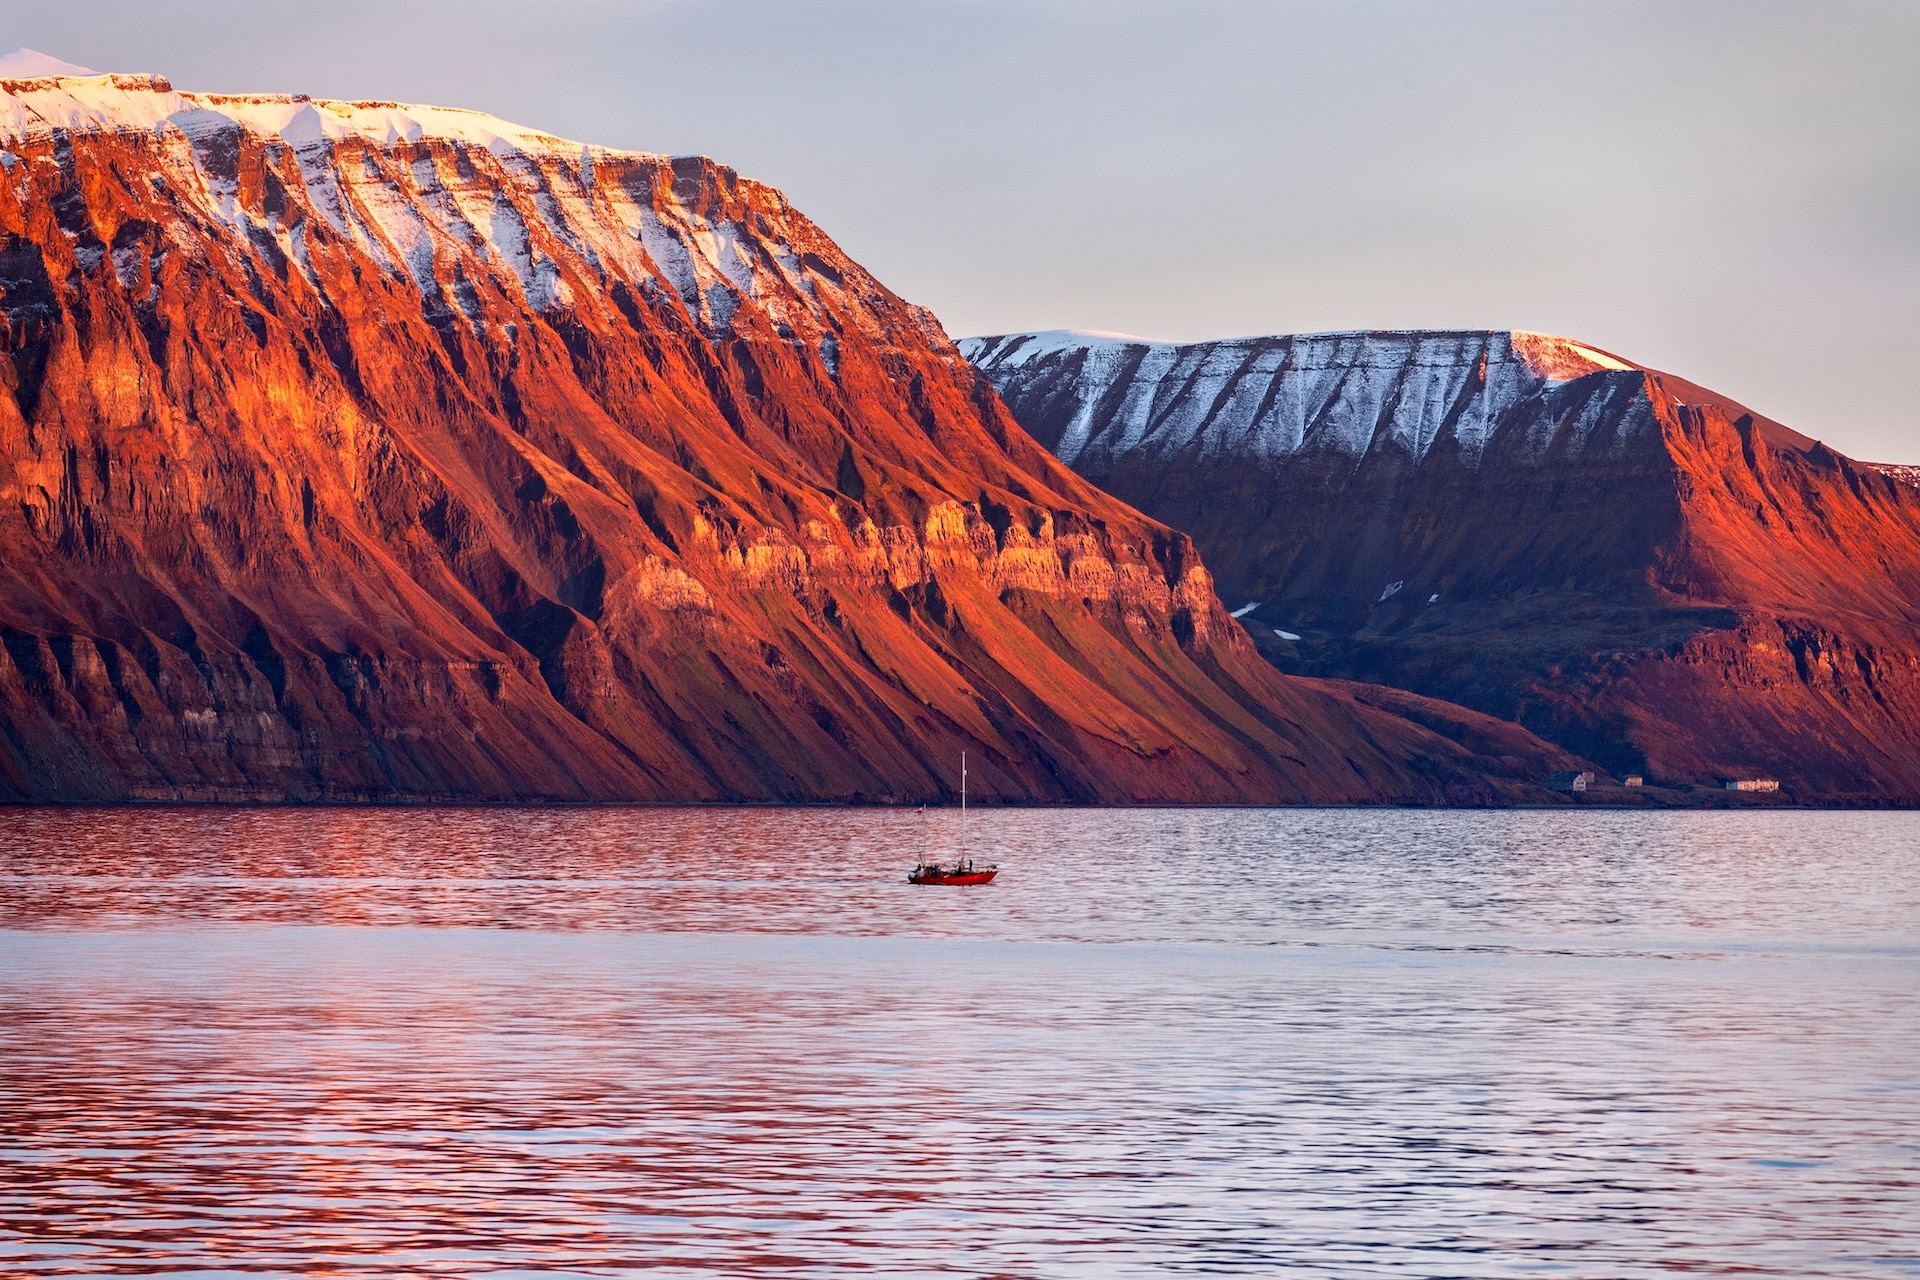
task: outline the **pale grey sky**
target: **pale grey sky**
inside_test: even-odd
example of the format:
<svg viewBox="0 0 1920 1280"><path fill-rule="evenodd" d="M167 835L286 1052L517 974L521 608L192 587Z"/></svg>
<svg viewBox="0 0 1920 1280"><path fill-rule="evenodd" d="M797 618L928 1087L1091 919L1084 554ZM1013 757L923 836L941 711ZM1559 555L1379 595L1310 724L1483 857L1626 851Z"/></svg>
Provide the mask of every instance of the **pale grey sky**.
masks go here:
<svg viewBox="0 0 1920 1280"><path fill-rule="evenodd" d="M0 0L0 48L22 45L98 69L163 71L185 89L291 91L471 106L576 139L646 150L707 153L785 191L851 253L903 295L932 307L955 336L1041 327L1099 328L1173 339L1364 327L1521 327L1567 334L1704 383L1860 458L1920 464L1920 415L1909 387L1920 374L1920 11L1914 0L1549 3L1485 0L1218 0L875 0L871 3L351 0L299 6L202 0L149 4Z"/></svg>

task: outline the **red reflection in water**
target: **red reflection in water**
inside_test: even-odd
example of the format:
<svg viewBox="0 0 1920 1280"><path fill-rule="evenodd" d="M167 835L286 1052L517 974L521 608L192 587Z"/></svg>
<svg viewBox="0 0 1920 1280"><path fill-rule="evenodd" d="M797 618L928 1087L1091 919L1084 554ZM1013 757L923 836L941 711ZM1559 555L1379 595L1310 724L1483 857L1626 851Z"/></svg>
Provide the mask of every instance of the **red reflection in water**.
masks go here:
<svg viewBox="0 0 1920 1280"><path fill-rule="evenodd" d="M902 880L925 840L911 815L874 811L449 810L15 810L0 873L0 1260L10 1274L141 1274L184 1269L347 1275L558 1273L1121 1275L1175 1270L1535 1274L1544 1265L1615 1276L1690 1269L1814 1277L1901 1255L1915 1206L1920 890L1911 815L1793 815L1787 824L1716 824L1710 816L1583 827L1553 815L999 812L977 827L1008 871L989 890L918 890ZM1096 849L1104 876L1075 877Z"/></svg>
<svg viewBox="0 0 1920 1280"><path fill-rule="evenodd" d="M11 1152L0 1234L20 1242L0 1253L12 1267L60 1271L60 1253L77 1249L77 1271L134 1270L196 1257L246 1269L310 1271L316 1258L335 1271L463 1273L474 1257L590 1269L716 1261L748 1270L827 1262L843 1268L903 1232L917 1251L963 1250L971 1182L990 1177L995 1161L965 1091L976 1068L943 1052L947 1015L870 989L844 990L831 956L821 980L776 977L777 962L721 945L696 955L518 942L513 934L398 934L370 945L359 930L254 930L137 936L119 954L95 954L6 1008L11 1037L38 1046L30 1066L9 1052L0 1136Z"/></svg>

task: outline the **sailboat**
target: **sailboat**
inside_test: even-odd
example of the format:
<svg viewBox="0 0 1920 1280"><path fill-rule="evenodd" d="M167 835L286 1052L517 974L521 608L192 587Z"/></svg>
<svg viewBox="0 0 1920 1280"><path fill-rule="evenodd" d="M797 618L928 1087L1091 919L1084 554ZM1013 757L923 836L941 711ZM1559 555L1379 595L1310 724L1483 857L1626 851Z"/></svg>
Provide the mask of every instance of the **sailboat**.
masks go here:
<svg viewBox="0 0 1920 1280"><path fill-rule="evenodd" d="M979 885L991 882L997 873L997 865L991 864L977 869L966 853L966 819L967 773L966 755L963 751L959 848L954 861L950 866L922 861L908 874L908 881L913 884L962 885Z"/></svg>

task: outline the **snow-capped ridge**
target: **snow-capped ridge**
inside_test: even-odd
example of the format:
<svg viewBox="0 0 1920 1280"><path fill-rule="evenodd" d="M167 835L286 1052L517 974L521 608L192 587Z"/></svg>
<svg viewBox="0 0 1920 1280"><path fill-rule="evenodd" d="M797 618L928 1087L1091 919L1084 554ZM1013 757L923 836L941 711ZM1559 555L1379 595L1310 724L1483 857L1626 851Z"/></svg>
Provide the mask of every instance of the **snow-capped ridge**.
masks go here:
<svg viewBox="0 0 1920 1280"><path fill-rule="evenodd" d="M242 93L175 90L168 76L155 73L97 72L26 49L0 55L0 141L16 140L33 131L58 128L81 132L157 130L183 111L210 111L261 135L274 135L296 144L322 137L336 139L356 137L382 145L429 140L457 141L492 149L569 155L697 160L718 165L705 156L673 156L576 142L473 109L383 100L335 100L302 93Z"/></svg>
<svg viewBox="0 0 1920 1280"><path fill-rule="evenodd" d="M0 80L33 79L66 76L90 76L98 74L90 69L73 64L29 48L19 47L0 54Z"/></svg>
<svg viewBox="0 0 1920 1280"><path fill-rule="evenodd" d="M971 361L988 355L996 364L1019 365L1038 357L1072 350L1108 350L1131 347L1168 350L1270 342L1281 336L1291 341L1505 334L1514 353L1548 381L1565 381L1599 370L1623 371L1640 367L1602 350L1570 338L1527 330L1333 330L1284 335L1257 335L1183 343L1151 339L1119 332L1068 328L960 340L963 351Z"/></svg>
<svg viewBox="0 0 1920 1280"><path fill-rule="evenodd" d="M1179 449L1266 459L1325 450L1360 457L1380 447L1396 447L1421 460L1441 439L1451 440L1470 462L1482 454L1508 405L1594 373L1634 372L1640 367L1576 340L1522 330L1365 330L1239 338L1197 343L1152 342L1118 335L1057 330L964 339L961 353L986 372L1010 402L1042 387L1061 434L1050 442L1058 455L1074 466L1088 449L1113 458L1139 451L1163 456ZM1575 422L1570 447L1607 446ZM1525 442L1534 453L1547 449L1561 432Z"/></svg>
<svg viewBox="0 0 1920 1280"><path fill-rule="evenodd" d="M173 187L253 245L268 237L305 273L311 247L309 214L392 273L409 277L435 307L473 294L473 281L502 270L538 310L569 307L620 280L647 288L661 283L682 300L691 319L709 334L728 332L748 304L830 362L828 336L852 314L876 334L885 327L864 305L880 288L837 250L780 194L704 157L675 157L578 143L476 110L386 101L343 101L292 93L220 93L177 91L164 76L72 71L26 78L0 78L0 167L30 183L63 139L110 134L159 150L158 164L177 179ZM243 199L234 157L251 147L278 176L304 188L303 197L270 213L253 194ZM944 349L950 341L928 312L908 309L925 336ZM15 67L42 71L72 64L19 59ZM561 257L585 269L570 280ZM458 305L470 322L476 318L470 301Z"/></svg>
<svg viewBox="0 0 1920 1280"><path fill-rule="evenodd" d="M185 126L196 113L210 113L258 134L276 136L296 146L328 139L358 138L381 145L437 139L485 147L497 153L643 155L575 143L474 110L392 102L317 99L304 94L255 94L176 91L164 75L63 72L29 77L0 76L0 141L16 141L37 132L61 129L73 132L163 132L168 125Z"/></svg>

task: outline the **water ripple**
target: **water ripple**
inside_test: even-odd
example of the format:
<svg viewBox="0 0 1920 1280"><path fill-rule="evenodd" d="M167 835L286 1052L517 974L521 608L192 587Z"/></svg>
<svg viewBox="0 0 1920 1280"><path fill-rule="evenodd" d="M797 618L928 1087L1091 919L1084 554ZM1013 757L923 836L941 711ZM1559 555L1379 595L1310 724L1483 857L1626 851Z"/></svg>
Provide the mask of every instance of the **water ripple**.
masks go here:
<svg viewBox="0 0 1920 1280"><path fill-rule="evenodd" d="M1920 1218L1920 819L1903 814L1445 814L1349 811L999 811L976 817L975 838L1007 868L988 890L917 890L900 879L920 849L952 839L948 816L824 810L11 810L0 865L0 1268L20 1276L145 1274L1127 1276L1293 1272L1318 1276L1920 1275L1912 1244Z"/></svg>

